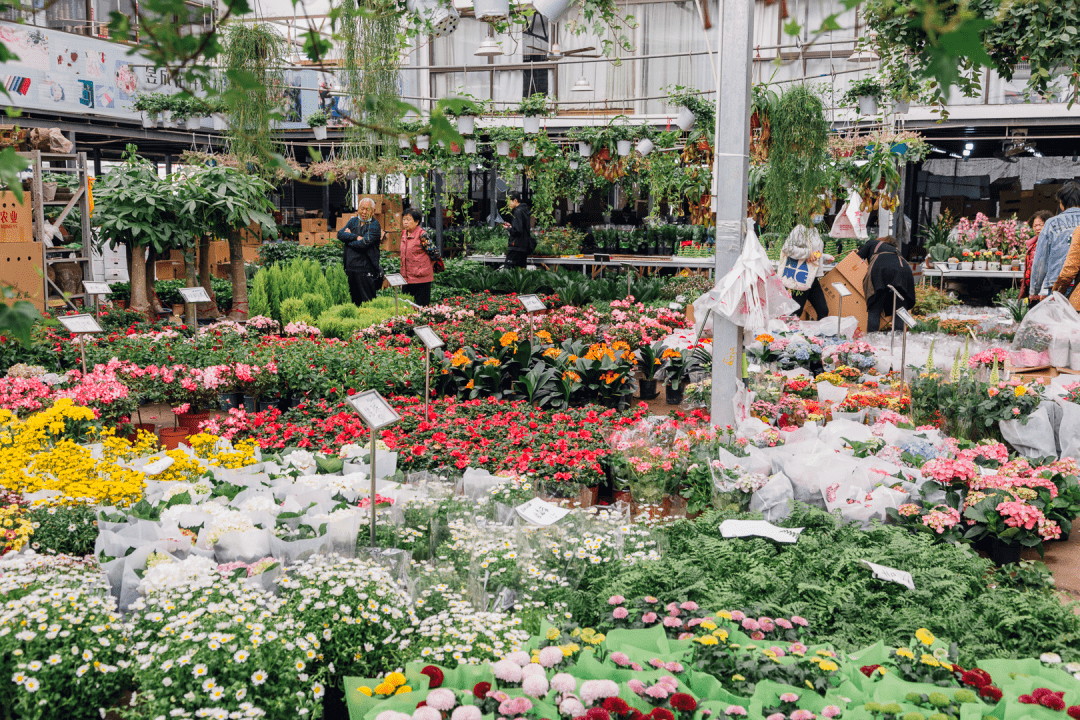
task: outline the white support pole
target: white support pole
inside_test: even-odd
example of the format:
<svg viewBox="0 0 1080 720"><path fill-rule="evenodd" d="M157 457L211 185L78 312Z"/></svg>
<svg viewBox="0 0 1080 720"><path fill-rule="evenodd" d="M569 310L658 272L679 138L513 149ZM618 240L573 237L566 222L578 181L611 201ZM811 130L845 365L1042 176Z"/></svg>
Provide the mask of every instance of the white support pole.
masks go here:
<svg viewBox="0 0 1080 720"><path fill-rule="evenodd" d="M749 161L753 24L754 0L720 0L719 49L717 60L718 89L715 134L716 142L713 181L714 208L717 214L715 276L717 282L730 271L740 254L747 211ZM711 420L714 425L734 425L736 419L733 401L740 384L742 371L742 334L740 328L727 320L713 316L713 376L711 406Z"/></svg>

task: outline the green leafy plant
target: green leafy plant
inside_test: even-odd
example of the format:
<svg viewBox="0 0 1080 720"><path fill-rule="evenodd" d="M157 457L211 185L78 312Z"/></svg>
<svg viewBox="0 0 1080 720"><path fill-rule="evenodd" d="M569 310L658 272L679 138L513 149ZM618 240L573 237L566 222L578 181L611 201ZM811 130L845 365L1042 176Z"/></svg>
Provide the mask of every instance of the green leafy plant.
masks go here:
<svg viewBox="0 0 1080 720"><path fill-rule="evenodd" d="M324 127L327 125L328 119L325 113L321 110L318 110L307 116L306 121L309 127L315 128L316 127Z"/></svg>
<svg viewBox="0 0 1080 720"><path fill-rule="evenodd" d="M841 98L841 102L846 105L857 105L861 97L871 97L880 102L889 94L887 89L880 79L875 76L868 76L856 80L851 83Z"/></svg>
<svg viewBox="0 0 1080 720"><path fill-rule="evenodd" d="M789 88L772 108L770 115L774 140L769 155L768 170L763 189L763 202L769 213L768 229L785 237L796 224L812 227L811 216L822 209L821 194L831 186L828 165L828 140L829 126L825 116L825 106L815 90L802 84Z"/></svg>

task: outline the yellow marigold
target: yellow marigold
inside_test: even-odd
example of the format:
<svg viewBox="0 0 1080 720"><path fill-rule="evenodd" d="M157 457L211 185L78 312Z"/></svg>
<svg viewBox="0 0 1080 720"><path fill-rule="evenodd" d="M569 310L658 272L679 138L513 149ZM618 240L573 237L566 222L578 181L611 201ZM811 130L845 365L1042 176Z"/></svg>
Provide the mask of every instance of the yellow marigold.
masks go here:
<svg viewBox="0 0 1080 720"><path fill-rule="evenodd" d="M547 630L545 636L548 641L553 641L558 639L560 635L560 631L556 628L552 627Z"/></svg>
<svg viewBox="0 0 1080 720"><path fill-rule="evenodd" d="M719 629L714 630L711 634L716 637L725 642L728 639L729 635L728 631L722 628L717 628Z"/></svg>
<svg viewBox="0 0 1080 720"><path fill-rule="evenodd" d="M935 640L935 636L926 628L919 628L915 634L916 638L922 643L927 646L932 645Z"/></svg>
<svg viewBox="0 0 1080 720"><path fill-rule="evenodd" d="M897 648L896 653L898 656L903 657L910 659L914 659L914 655L911 651L906 648Z"/></svg>
<svg viewBox="0 0 1080 720"><path fill-rule="evenodd" d="M1019 385L1015 387L1014 393L1015 397L1020 397L1026 394L1026 389L1024 385Z"/></svg>
<svg viewBox="0 0 1080 720"><path fill-rule="evenodd" d="M717 617L727 620L731 620L732 616L730 612L725 610L716 612Z"/></svg>
<svg viewBox="0 0 1080 720"><path fill-rule="evenodd" d="M500 339L500 343L502 347L506 347L511 344L518 342L519 338L516 332L511 331L503 334Z"/></svg>
<svg viewBox="0 0 1080 720"><path fill-rule="evenodd" d="M718 626L710 620L703 620L699 625L707 630L715 630Z"/></svg>
<svg viewBox="0 0 1080 720"><path fill-rule="evenodd" d="M397 695L408 693L412 691L411 687L407 685L402 685L395 690L394 694Z"/></svg>
<svg viewBox="0 0 1080 720"><path fill-rule="evenodd" d="M930 654L925 654L925 653L921 655L920 660L923 664L933 667L940 667L940 662Z"/></svg>
<svg viewBox="0 0 1080 720"><path fill-rule="evenodd" d="M820 669L827 672L832 672L838 670L838 665L834 662L830 660L822 660L819 665Z"/></svg>
<svg viewBox="0 0 1080 720"><path fill-rule="evenodd" d="M776 652L770 649L766 649L761 652L768 657L774 659L778 657Z"/></svg>
<svg viewBox="0 0 1080 720"><path fill-rule="evenodd" d="M711 635L704 636L698 637L693 638L693 641L706 646L716 645L719 644L719 640L715 637Z"/></svg>
<svg viewBox="0 0 1080 720"><path fill-rule="evenodd" d="M879 674L883 675L887 674L888 671L886 667L882 666L877 669L877 672L879 672Z"/></svg>
<svg viewBox="0 0 1080 720"><path fill-rule="evenodd" d="M405 684L406 682L406 678L401 672L392 672L385 677L385 682L396 688Z"/></svg>
<svg viewBox="0 0 1080 720"><path fill-rule="evenodd" d="M574 653L579 651L581 647L574 643L570 643L559 646L560 649L565 657L569 657Z"/></svg>
<svg viewBox="0 0 1080 720"><path fill-rule="evenodd" d="M824 657L835 657L835 652L825 649L820 649L816 651L817 655Z"/></svg>
<svg viewBox="0 0 1080 720"><path fill-rule="evenodd" d="M374 693L381 695L389 695L393 693L395 689L394 686L388 683L384 682L379 684L374 688Z"/></svg>
<svg viewBox="0 0 1080 720"><path fill-rule="evenodd" d="M371 697L373 693L372 694L372 689L366 686L361 686L357 688L358 692L366 696Z"/></svg>
<svg viewBox="0 0 1080 720"><path fill-rule="evenodd" d="M745 677L740 674L736 674L732 676L732 680L735 681L745 681Z"/></svg>

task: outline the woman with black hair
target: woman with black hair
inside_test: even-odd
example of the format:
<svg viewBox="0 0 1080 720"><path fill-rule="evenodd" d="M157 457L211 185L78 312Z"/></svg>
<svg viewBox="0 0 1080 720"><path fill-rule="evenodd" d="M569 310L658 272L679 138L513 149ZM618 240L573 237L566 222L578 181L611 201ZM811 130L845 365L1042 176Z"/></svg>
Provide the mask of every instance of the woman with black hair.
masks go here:
<svg viewBox="0 0 1080 720"><path fill-rule="evenodd" d="M877 332L880 328L880 321L882 313L891 314L894 295L889 286L895 288L901 296L896 305L909 310L915 306L915 296L913 272L909 264L900 254L896 246L896 240L891 235L879 238L868 240L857 253L860 258L867 262L867 269L864 281L864 294L866 298L868 315L867 328L866 332Z"/></svg>
<svg viewBox="0 0 1080 720"><path fill-rule="evenodd" d="M417 208L409 208L403 213L402 222L403 227L400 246L401 274L407 283L403 287L403 292L412 296L416 305L425 306L430 304L431 287L434 277L433 261L441 256L436 244L421 225L422 215Z"/></svg>

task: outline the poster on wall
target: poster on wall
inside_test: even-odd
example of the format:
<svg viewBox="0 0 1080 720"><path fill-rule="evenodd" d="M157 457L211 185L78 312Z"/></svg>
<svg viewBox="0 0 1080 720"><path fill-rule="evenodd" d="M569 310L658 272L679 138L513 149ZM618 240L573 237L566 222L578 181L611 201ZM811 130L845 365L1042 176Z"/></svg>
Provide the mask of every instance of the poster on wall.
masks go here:
<svg viewBox="0 0 1080 720"><path fill-rule="evenodd" d="M0 65L0 81L9 94L5 102L24 110L38 110L60 114L93 115L139 122L138 115L131 106L139 92L175 93L179 91L164 70L155 68L139 55L128 55L129 47L102 39L51 29L0 21L0 41L18 57ZM318 86L320 72L309 70L287 72L288 100L285 128L307 127L303 118L320 106Z"/></svg>

